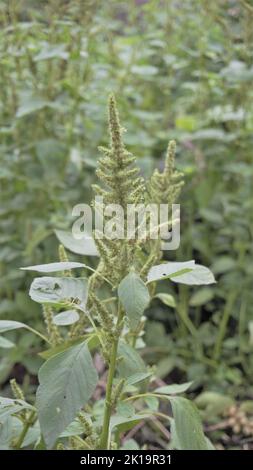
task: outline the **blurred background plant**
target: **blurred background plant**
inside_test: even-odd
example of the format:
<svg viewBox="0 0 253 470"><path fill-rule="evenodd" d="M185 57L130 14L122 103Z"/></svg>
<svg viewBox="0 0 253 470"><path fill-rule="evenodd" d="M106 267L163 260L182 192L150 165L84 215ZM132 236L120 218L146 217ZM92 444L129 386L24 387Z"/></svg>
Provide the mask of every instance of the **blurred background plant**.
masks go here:
<svg viewBox="0 0 253 470"><path fill-rule="evenodd" d="M58 243L53 230L68 228L72 223L71 211L74 204L90 201L98 155L97 147L106 141L106 103L109 92L113 91L117 98L122 119L128 132L125 136L126 145L138 158L143 174L150 175L154 168L162 165L163 153L170 138L178 142L177 168L184 171L186 182L181 199L181 246L177 252L168 252L168 260L184 260L194 258L214 271L218 282L214 287L197 288L189 293L186 286L169 290L165 280L160 295L152 304L148 312L145 355L150 364L156 366L161 382L194 380L193 394L203 406L202 394L207 390L213 393L209 398L204 395L204 407L227 399L227 407L235 400L240 404L252 400L253 357L252 282L253 195L252 184L253 104L251 83L253 78L253 4L251 0L218 0L211 2L204 0L140 0L100 2L96 0L20 0L0 1L0 51L1 63L0 86L0 186L1 196L0 219L1 226L0 239L0 318L23 320L39 328L41 320L39 309L28 299L27 290L32 278L18 267L54 261ZM40 343L28 332L20 336L14 331L8 334L9 340L17 342L14 347L0 338L0 382L7 394L6 384L8 377L16 377L32 395L37 371L41 361L37 353L40 349ZM213 420L220 421L220 410L206 415L207 423L210 418L220 447L248 446L252 439L252 433L247 437L226 426L219 430Z"/></svg>

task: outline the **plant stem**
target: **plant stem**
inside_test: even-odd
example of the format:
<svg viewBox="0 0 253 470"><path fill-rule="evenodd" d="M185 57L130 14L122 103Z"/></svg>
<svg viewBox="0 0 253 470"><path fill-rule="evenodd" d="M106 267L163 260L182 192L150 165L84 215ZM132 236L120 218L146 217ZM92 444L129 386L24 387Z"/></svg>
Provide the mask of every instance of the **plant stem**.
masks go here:
<svg viewBox="0 0 253 470"><path fill-rule="evenodd" d="M29 428L33 423L33 419L35 415L35 411L31 411L31 412L25 423L22 431L15 445L16 450L17 449L20 449L22 445L26 435L29 429Z"/></svg>
<svg viewBox="0 0 253 470"><path fill-rule="evenodd" d="M232 291L231 291L225 306L218 333L216 341L214 348L213 358L216 362L219 360L221 352L222 344L223 341L226 334L227 325L232 312L232 310L233 306L238 294L238 290L234 290Z"/></svg>
<svg viewBox="0 0 253 470"><path fill-rule="evenodd" d="M50 344L50 341L42 334L38 331L29 326L26 325L26 329L27 329L33 333L38 336L45 341L45 342Z"/></svg>
<svg viewBox="0 0 253 470"><path fill-rule="evenodd" d="M240 308L239 313L239 323L238 327L239 331L238 330L239 338L239 351L243 358L243 337L245 329L246 321L246 316L247 304L246 295L244 291L242 293L242 299Z"/></svg>
<svg viewBox="0 0 253 470"><path fill-rule="evenodd" d="M108 444L109 428L112 409L112 402L111 400L113 381L116 367L117 353L118 348L119 336L115 338L112 347L111 354L111 358L109 367L107 383L106 388L106 392L104 413L103 424L101 438L99 448L104 450L108 450ZM122 309L118 305L118 316L116 328L120 325L121 321L122 321L123 313Z"/></svg>
<svg viewBox="0 0 253 470"><path fill-rule="evenodd" d="M181 320L193 337L197 338L198 337L198 333L196 328L195 327L188 314L188 292L186 286L180 286L179 291L179 295L180 299L178 303L177 312Z"/></svg>

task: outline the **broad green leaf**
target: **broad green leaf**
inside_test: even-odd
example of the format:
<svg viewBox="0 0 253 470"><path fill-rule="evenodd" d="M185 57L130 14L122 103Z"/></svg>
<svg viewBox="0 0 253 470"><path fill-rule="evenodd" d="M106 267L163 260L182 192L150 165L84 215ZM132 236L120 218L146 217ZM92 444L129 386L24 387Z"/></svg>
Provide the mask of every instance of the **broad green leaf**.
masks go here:
<svg viewBox="0 0 253 470"><path fill-rule="evenodd" d="M86 267L86 265L82 263L76 262L57 262L55 263L51 263L47 264L30 266L26 267L22 267L19 269L24 270L42 272L46 273L63 271L78 268L82 268Z"/></svg>
<svg viewBox="0 0 253 470"><path fill-rule="evenodd" d="M137 414L130 417L127 417L121 416L117 414L117 415L112 416L110 423L110 430L114 429L115 427L120 432L124 432L132 428L141 421L146 418L150 418L148 414Z"/></svg>
<svg viewBox="0 0 253 470"><path fill-rule="evenodd" d="M188 383L178 384L168 385L162 386L154 390L156 391L153 392L161 394L172 395L182 393L189 389L193 382L186 382Z"/></svg>
<svg viewBox="0 0 253 470"><path fill-rule="evenodd" d="M150 300L149 292L146 286L139 276L134 272L130 272L121 282L118 288L118 295L121 302L125 310L130 323L130 328L135 329L138 325L141 317Z"/></svg>
<svg viewBox="0 0 253 470"><path fill-rule="evenodd" d="M118 350L118 359L119 357L117 368L120 376L126 378L135 374L140 373L146 372L146 367L144 362L136 350L122 340L120 340Z"/></svg>
<svg viewBox="0 0 253 470"><path fill-rule="evenodd" d="M3 383L8 380L8 379L13 368L13 362L10 356L11 355L5 355L5 357L2 357L0 363L0 383Z"/></svg>
<svg viewBox="0 0 253 470"><path fill-rule="evenodd" d="M67 325L71 325L75 323L79 320L79 314L74 310L69 310L62 312L54 316L53 321L54 324L61 326Z"/></svg>
<svg viewBox="0 0 253 470"><path fill-rule="evenodd" d="M181 450L181 446L177 436L175 424L175 421L172 417L170 420L170 431L171 437L169 445L169 449Z"/></svg>
<svg viewBox="0 0 253 470"><path fill-rule="evenodd" d="M17 321L5 320L0 320L0 330L1 334L3 332L12 330L22 328L28 328L26 324Z"/></svg>
<svg viewBox="0 0 253 470"><path fill-rule="evenodd" d="M84 308L86 304L87 298L87 279L76 278L66 277L46 277L35 278L32 283L30 289L29 294L32 299L37 302L42 303L46 303L59 305L63 305L67 303L73 301L77 302L80 307Z"/></svg>
<svg viewBox="0 0 253 470"><path fill-rule="evenodd" d="M13 342L1 336L0 337L0 348L2 348L6 349L14 347L16 345Z"/></svg>
<svg viewBox="0 0 253 470"><path fill-rule="evenodd" d="M75 420L67 426L67 428L61 433L59 437L61 438L73 436L78 435L80 435L84 433L84 428L80 421L76 419L77 420Z"/></svg>
<svg viewBox="0 0 253 470"><path fill-rule="evenodd" d="M12 444L15 441L19 438L21 433L23 430L24 426L20 419L19 419L15 416L10 416L7 422L6 420L3 427L9 426L8 425L8 421L10 421L11 431L9 434L9 441L8 441L11 446L11 450L13 450ZM22 448L29 446L37 441L40 436L40 429L38 421L36 421L34 425L30 427L29 428L23 441L21 447ZM0 437L0 441L1 443L1 439Z"/></svg>
<svg viewBox="0 0 253 470"><path fill-rule="evenodd" d="M216 450L216 449L208 437L205 436L207 446L208 450Z"/></svg>
<svg viewBox="0 0 253 470"><path fill-rule="evenodd" d="M181 273L190 272L194 269L195 265L195 260L190 260L192 261L184 262L173 262L165 263L158 265L152 267L148 273L147 280L147 282L151 282L156 281L163 279L169 279L178 275Z"/></svg>
<svg viewBox="0 0 253 470"><path fill-rule="evenodd" d="M110 433L113 429L117 428L118 433L119 432L125 432L131 429L137 424L141 421L145 420L146 419L150 419L153 415L153 411L147 408L142 412L138 414L136 414L130 417L124 417L117 414L113 416L112 417L110 421Z"/></svg>
<svg viewBox="0 0 253 470"><path fill-rule="evenodd" d="M196 404L198 408L204 411L206 417L211 418L215 416L223 415L226 410L236 403L235 402L234 398L222 394L217 392L211 392L206 391L197 396L195 400L195 404Z"/></svg>
<svg viewBox="0 0 253 470"><path fill-rule="evenodd" d="M52 357L43 365L39 371L39 385L36 396L36 403L38 410L38 415L42 433L48 448L52 448L58 437L75 418L80 409L86 404L95 389L98 379L98 375L95 369L86 341Z"/></svg>
<svg viewBox="0 0 253 470"><path fill-rule="evenodd" d="M34 425L31 427L29 429L25 437L21 447L22 448L29 446L34 443L40 438L40 433L41 435L39 423L37 420ZM18 435L20 436L21 429ZM22 428L23 430L23 425ZM20 421L19 422L20 424Z"/></svg>
<svg viewBox="0 0 253 470"><path fill-rule="evenodd" d="M74 253L82 255L97 256L99 256L99 254L94 241L91 235L87 234L85 236L83 239L75 239L72 234L72 233L67 231L61 230L55 230L55 233L58 239L62 245L69 250Z"/></svg>
<svg viewBox="0 0 253 470"><path fill-rule="evenodd" d="M24 428L22 421L15 416L9 415L4 421L4 423L0 423L0 450L13 450L13 444L20 436ZM37 440L39 436L40 432L38 421L33 426L29 428L24 439L22 443L21 448L27 447Z"/></svg>
<svg viewBox="0 0 253 470"><path fill-rule="evenodd" d="M158 265L151 268L148 274L147 280L148 284L150 282L157 281L163 279L169 279L174 282L181 283L189 285L201 285L215 283L215 279L211 271L207 268L203 266L196 264L194 260L186 262L178 263L171 262Z"/></svg>
<svg viewBox="0 0 253 470"><path fill-rule="evenodd" d="M172 295L164 293L159 293L155 295L154 298L157 298L166 305L172 308L176 308L176 303L175 299Z"/></svg>
<svg viewBox="0 0 253 470"><path fill-rule="evenodd" d="M127 402L121 401L119 402L118 402L116 410L118 415L126 417L131 417L135 414L135 410L132 404Z"/></svg>
<svg viewBox="0 0 253 470"><path fill-rule="evenodd" d="M199 306L206 304L208 302L213 299L214 295L214 291L210 288L206 287L207 288L201 288L194 293L191 297L189 302L190 306L196 307Z"/></svg>
<svg viewBox="0 0 253 470"><path fill-rule="evenodd" d="M170 279L174 282L180 283L188 285L203 285L216 283L215 279L211 271L207 268L203 266L196 264L194 269L190 272L170 277L172 278Z"/></svg>
<svg viewBox="0 0 253 470"><path fill-rule="evenodd" d="M163 379L163 378L168 376L168 375L178 364L177 359L174 357L173 357L166 355L166 356L159 360L157 364L156 370L156 374L159 378Z"/></svg>
<svg viewBox="0 0 253 470"><path fill-rule="evenodd" d="M28 115L34 112L40 111L40 110L51 106L51 103L47 101L42 98L34 96L30 96L23 100L22 102L16 113L16 118L20 118L24 116Z"/></svg>
<svg viewBox="0 0 253 470"><path fill-rule="evenodd" d="M176 429L175 420L171 418L170 422L171 432L171 439L169 448L172 449L180 450L184 450L181 446L180 441L177 436ZM203 450L215 450L214 446L213 445L209 439L205 436L205 439L207 448Z"/></svg>
<svg viewBox="0 0 253 470"><path fill-rule="evenodd" d="M159 407L159 399L156 397L152 396L148 396L144 398L144 400L148 407L151 411L157 411Z"/></svg>
<svg viewBox="0 0 253 470"><path fill-rule="evenodd" d="M56 346L46 350L38 354L44 359L48 359L57 354L61 352L65 351L71 347L85 341L88 344L90 352L98 346L99 342L98 336L95 334L88 334L77 338L71 339L60 344Z"/></svg>
<svg viewBox="0 0 253 470"><path fill-rule="evenodd" d="M22 400L8 398L4 397L0 397L0 424L5 421L8 417L25 409L28 409L33 410L34 408L29 404Z"/></svg>
<svg viewBox="0 0 253 470"><path fill-rule="evenodd" d="M235 269L236 267L236 262L232 257L224 256L220 256L219 258L214 261L212 265L212 269L215 274L222 274Z"/></svg>
<svg viewBox="0 0 253 470"><path fill-rule="evenodd" d="M202 427L200 416L198 411L195 405L190 401L182 397L174 397L170 399L174 420L175 425L176 439L178 445L179 450L208 450L209 448L207 441L203 432Z"/></svg>
<svg viewBox="0 0 253 470"><path fill-rule="evenodd" d="M13 417L9 416L8 416L2 424L0 421L0 450L11 450L10 445L12 441L13 435L13 428L12 423ZM21 425L23 424L19 421Z"/></svg>
<svg viewBox="0 0 253 470"><path fill-rule="evenodd" d="M131 385L135 385L137 383L141 382L145 380L153 374L150 372L139 372L141 373L136 373L130 376L126 379L126 384Z"/></svg>

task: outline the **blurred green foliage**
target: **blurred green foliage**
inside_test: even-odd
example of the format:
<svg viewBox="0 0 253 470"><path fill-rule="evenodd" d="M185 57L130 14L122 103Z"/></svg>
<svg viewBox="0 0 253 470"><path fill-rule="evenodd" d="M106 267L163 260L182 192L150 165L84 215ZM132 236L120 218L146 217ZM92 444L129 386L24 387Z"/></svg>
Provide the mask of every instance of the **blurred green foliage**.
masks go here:
<svg viewBox="0 0 253 470"><path fill-rule="evenodd" d="M24 319L35 325L41 321L38 309L26 296L30 277L18 267L54 260L58 245L53 230L67 228L72 222L71 212L73 204L90 201L98 148L106 139L106 104L108 93L113 91L117 98L123 123L128 130L125 140L129 149L138 156L143 173L148 175L162 160L168 140L173 137L178 143L177 166L186 174L186 183L181 200L182 236L180 251L168 253L168 259L184 260L194 258L212 269L218 281L214 287L190 289L183 285L178 291L164 282L161 291L169 293L176 298L176 308L154 301L148 313L147 342L146 354L151 364L156 364L161 377L195 380L196 391L203 388L245 398L253 398L245 383L252 384L252 337L253 273L252 262L253 215L252 164L253 128L253 55L253 3L245 0L195 0L177 1L131 0L127 2L87 0L15 1L0 1L0 51L1 63L0 86L0 182L1 199L0 216L0 291L1 297L0 318ZM29 373L36 373L39 362L33 337L27 332L13 350L1 349L0 382L4 383L15 363L21 362Z"/></svg>

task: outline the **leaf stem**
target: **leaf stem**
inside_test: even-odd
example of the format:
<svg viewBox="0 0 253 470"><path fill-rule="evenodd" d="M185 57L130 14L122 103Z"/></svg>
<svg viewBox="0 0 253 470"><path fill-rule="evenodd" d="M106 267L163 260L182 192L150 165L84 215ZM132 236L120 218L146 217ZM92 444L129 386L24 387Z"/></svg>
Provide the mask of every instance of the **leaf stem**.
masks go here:
<svg viewBox="0 0 253 470"><path fill-rule="evenodd" d="M137 399L141 398L150 397L154 397L164 399L170 399L173 394L173 393L170 395L165 394L161 394L154 392L146 392L148 393L144 393L131 396L124 399L123 401L128 401Z"/></svg>
<svg viewBox="0 0 253 470"><path fill-rule="evenodd" d="M51 344L49 340L42 334L38 331L29 326L26 325L26 329L27 329L33 333L38 336L42 339L49 344Z"/></svg>

